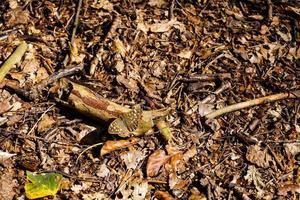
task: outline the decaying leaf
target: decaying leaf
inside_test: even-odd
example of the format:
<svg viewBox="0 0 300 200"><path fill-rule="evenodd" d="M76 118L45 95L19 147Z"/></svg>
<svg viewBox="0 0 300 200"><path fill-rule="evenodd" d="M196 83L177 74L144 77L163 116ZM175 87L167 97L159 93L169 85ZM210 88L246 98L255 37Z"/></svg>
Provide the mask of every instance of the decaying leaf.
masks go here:
<svg viewBox="0 0 300 200"><path fill-rule="evenodd" d="M291 158L296 155L300 153L300 143L286 143L288 144L284 144L285 150L289 158Z"/></svg>
<svg viewBox="0 0 300 200"><path fill-rule="evenodd" d="M261 147L258 145L251 145L250 147L249 145L246 156L247 160L254 164L255 164L260 167L267 168L269 167L269 162L273 161L272 160L272 157L268 154L267 149L261 150Z"/></svg>
<svg viewBox="0 0 300 200"><path fill-rule="evenodd" d="M265 188L265 185L262 179L261 174L257 169L255 166L251 165L248 168L247 173L244 178L249 182L247 183L253 183L255 185L256 189L260 191L264 186Z"/></svg>
<svg viewBox="0 0 300 200"><path fill-rule="evenodd" d="M284 185L279 187L278 190L278 195L285 196L287 196L288 192L296 193L300 194L300 184L286 184Z"/></svg>
<svg viewBox="0 0 300 200"><path fill-rule="evenodd" d="M53 119L54 118L48 115L46 113L39 122L38 125L37 129L39 133L49 130L55 122L55 120Z"/></svg>
<svg viewBox="0 0 300 200"><path fill-rule="evenodd" d="M199 191L196 187L193 187L191 190L191 194L188 199L189 200L205 200L207 199L204 193Z"/></svg>
<svg viewBox="0 0 300 200"><path fill-rule="evenodd" d="M105 143L101 149L100 155L102 156L111 152L117 150L121 149L126 148L135 144L139 141L139 139L134 137L133 137L126 140L109 141L105 142Z"/></svg>
<svg viewBox="0 0 300 200"><path fill-rule="evenodd" d="M146 173L148 177L153 177L157 175L158 175L160 169L165 163L169 157L170 156L167 156L164 150L159 149L154 152L149 156L146 169Z"/></svg>
<svg viewBox="0 0 300 200"><path fill-rule="evenodd" d="M15 192L14 187L18 186L17 180L15 178L14 180L15 171L11 169L4 169L6 170L1 170L0 175L0 199L3 200L13 200L15 195L16 195L16 190Z"/></svg>
<svg viewBox="0 0 300 200"><path fill-rule="evenodd" d="M120 198L118 194L115 199L117 200L130 199L140 200L144 200L148 192L149 187L148 182L147 180L143 179L143 177L141 175L140 171L133 175L135 177L132 179L128 181L119 191L121 197Z"/></svg>
<svg viewBox="0 0 300 200"><path fill-rule="evenodd" d="M32 199L41 198L47 196L54 195L57 193L60 188L62 178L62 174L52 173L48 173L38 174L27 171L26 173L27 175L27 181L25 184L25 193L27 198Z"/></svg>
<svg viewBox="0 0 300 200"><path fill-rule="evenodd" d="M159 190L155 192L154 196L157 198L161 200L175 200L175 198L167 192L165 191L159 191Z"/></svg>
<svg viewBox="0 0 300 200"><path fill-rule="evenodd" d="M129 169L136 169L140 162L144 159L144 155L141 151L137 150L130 150L132 151L122 153L120 156L123 161L125 164L128 170Z"/></svg>
<svg viewBox="0 0 300 200"><path fill-rule="evenodd" d="M4 152L0 150L0 164L3 165L4 165L5 162L12 157L16 155L17 154L13 154L6 152Z"/></svg>

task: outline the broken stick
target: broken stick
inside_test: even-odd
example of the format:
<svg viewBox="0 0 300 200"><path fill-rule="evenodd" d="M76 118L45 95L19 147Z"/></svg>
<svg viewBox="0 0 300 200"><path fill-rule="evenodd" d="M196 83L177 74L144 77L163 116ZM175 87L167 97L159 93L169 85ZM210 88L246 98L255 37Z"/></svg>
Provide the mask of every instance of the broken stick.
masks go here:
<svg viewBox="0 0 300 200"><path fill-rule="evenodd" d="M208 114L204 116L209 119L212 119L219 116L227 113L254 106L266 103L289 98L300 98L300 90L295 90L297 91L281 93L267 96L256 99L251 100L243 102L228 106L212 112L208 113Z"/></svg>

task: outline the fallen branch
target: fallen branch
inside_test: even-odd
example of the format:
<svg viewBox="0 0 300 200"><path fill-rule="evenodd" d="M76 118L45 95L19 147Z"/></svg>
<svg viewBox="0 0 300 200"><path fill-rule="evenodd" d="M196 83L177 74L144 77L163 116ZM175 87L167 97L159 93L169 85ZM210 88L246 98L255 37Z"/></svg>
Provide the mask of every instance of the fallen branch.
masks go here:
<svg viewBox="0 0 300 200"><path fill-rule="evenodd" d="M254 106L266 103L289 98L300 98L300 90L298 90L291 92L281 93L273 95L268 95L270 96L263 97L256 99L251 100L244 102L239 103L225 107L207 114L207 115L204 116L209 119L212 119L221 115L231 112Z"/></svg>
<svg viewBox="0 0 300 200"><path fill-rule="evenodd" d="M21 59L25 53L27 49L27 44L24 40L17 48L13 53L3 64L0 69L0 82L1 82L9 71L13 66L21 61Z"/></svg>

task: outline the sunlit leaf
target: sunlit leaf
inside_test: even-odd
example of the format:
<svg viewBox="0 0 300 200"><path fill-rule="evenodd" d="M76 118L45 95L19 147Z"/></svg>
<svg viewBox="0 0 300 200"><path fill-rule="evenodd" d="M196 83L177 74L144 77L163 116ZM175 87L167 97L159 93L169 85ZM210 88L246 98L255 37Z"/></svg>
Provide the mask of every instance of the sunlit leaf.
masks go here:
<svg viewBox="0 0 300 200"><path fill-rule="evenodd" d="M165 164L165 163L169 157L169 156L166 155L164 150L156 150L155 152L150 155L147 163L146 172L148 177L152 177L158 175L158 173L163 164Z"/></svg>
<svg viewBox="0 0 300 200"><path fill-rule="evenodd" d="M111 152L117 150L131 146L137 143L140 140L137 138L133 138L135 137L125 140L111 141L107 141L103 146L101 150L100 155L102 156Z"/></svg>
<svg viewBox="0 0 300 200"><path fill-rule="evenodd" d="M62 175L57 173L46 173L38 174L28 171L26 172L27 176L27 181L25 184L25 189L26 197L30 199L32 199L41 198L46 196L55 195L58 191L60 188L62 177Z"/></svg>

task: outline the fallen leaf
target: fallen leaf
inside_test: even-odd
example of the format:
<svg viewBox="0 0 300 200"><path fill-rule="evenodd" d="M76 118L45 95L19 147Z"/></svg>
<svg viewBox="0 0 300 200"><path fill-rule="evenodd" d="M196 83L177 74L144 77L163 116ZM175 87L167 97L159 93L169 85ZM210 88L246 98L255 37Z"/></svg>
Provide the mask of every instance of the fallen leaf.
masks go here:
<svg viewBox="0 0 300 200"><path fill-rule="evenodd" d="M11 106L8 100L2 100L0 103L0 114L2 114L10 110Z"/></svg>
<svg viewBox="0 0 300 200"><path fill-rule="evenodd" d="M116 78L117 81L122 84L127 88L133 91L138 92L139 90L139 88L137 84L137 81L133 80L135 79L130 78L128 79L123 76L125 75L118 75Z"/></svg>
<svg viewBox="0 0 300 200"><path fill-rule="evenodd" d="M109 141L105 142L105 143L101 149L100 154L102 156L111 152L117 150L121 149L126 148L135 144L139 141L139 139L134 137L133 137L126 140Z"/></svg>
<svg viewBox="0 0 300 200"><path fill-rule="evenodd" d="M133 150L131 151L122 153L120 156L120 157L123 161L125 164L128 170L129 169L136 169L138 165L144 158L144 154L141 151L137 150Z"/></svg>
<svg viewBox="0 0 300 200"><path fill-rule="evenodd" d="M149 156L146 168L146 173L148 177L153 177L158 175L160 169L165 163L169 157L170 156L167 156L164 150L159 149L154 152Z"/></svg>
<svg viewBox="0 0 300 200"><path fill-rule="evenodd" d="M269 162L273 161L272 160L272 157L266 152L268 151L267 149L261 150L261 147L258 145L252 145L248 147L246 155L247 160L252 163L255 164L260 167L267 168L269 167Z"/></svg>
<svg viewBox="0 0 300 200"><path fill-rule="evenodd" d="M5 19L6 25L10 27L22 24L27 24L29 20L30 16L28 10L24 10L21 8L18 8L10 10L4 15L5 17Z"/></svg>
<svg viewBox="0 0 300 200"><path fill-rule="evenodd" d="M156 7L161 8L162 6L167 4L169 2L165 0L149 0L148 4L152 7Z"/></svg>
<svg viewBox="0 0 300 200"><path fill-rule="evenodd" d="M7 160L16 155L17 154L13 154L6 152L4 152L0 150L0 164L3 165L4 165Z"/></svg>
<svg viewBox="0 0 300 200"><path fill-rule="evenodd" d="M207 199L204 193L200 192L197 188L193 187L191 190L191 194L188 199L189 200L205 200Z"/></svg>
<svg viewBox="0 0 300 200"><path fill-rule="evenodd" d="M43 132L47 131L48 130L52 127L55 122L55 121L52 116L51 118L49 115L45 114L39 122L37 128L38 132L42 133Z"/></svg>
<svg viewBox="0 0 300 200"><path fill-rule="evenodd" d="M0 199L3 200L13 200L14 196L16 195L16 191L13 188L18 186L17 180L13 178L16 172L11 169L3 169L5 170L1 170L0 175Z"/></svg>
<svg viewBox="0 0 300 200"><path fill-rule="evenodd" d="M175 198L171 196L168 192L164 191L156 191L154 195L156 198L163 200L175 200Z"/></svg>
<svg viewBox="0 0 300 200"><path fill-rule="evenodd" d="M27 171L26 172L27 176L27 180L25 184L25 193L27 198L32 199L40 198L56 194L60 188L62 177L62 175L57 173L46 173L38 174Z"/></svg>
<svg viewBox="0 0 300 200"><path fill-rule="evenodd" d="M296 155L300 153L300 143L286 143L288 144L284 144L284 147L287 154L289 158L291 158Z"/></svg>
<svg viewBox="0 0 300 200"><path fill-rule="evenodd" d="M249 166L248 167L247 173L244 178L249 182L247 183L253 183L255 186L257 190L262 190L262 188L266 185L263 182L261 177L261 173L257 170L255 166L251 165Z"/></svg>
<svg viewBox="0 0 300 200"><path fill-rule="evenodd" d="M117 52L124 58L125 58L126 54L126 49L124 43L118 38L114 40L114 44Z"/></svg>
<svg viewBox="0 0 300 200"><path fill-rule="evenodd" d="M192 55L192 51L190 50L183 50L177 55L181 58L190 59Z"/></svg>
<svg viewBox="0 0 300 200"><path fill-rule="evenodd" d="M101 164L99 170L97 172L97 176L101 177L102 178L106 177L110 174L110 170L107 168L106 164L102 163L104 164Z"/></svg>
<svg viewBox="0 0 300 200"><path fill-rule="evenodd" d="M289 195L288 194L288 192L296 193L300 193L300 185L298 184L285 184L287 185L280 186L278 189L278 195L285 196Z"/></svg>

